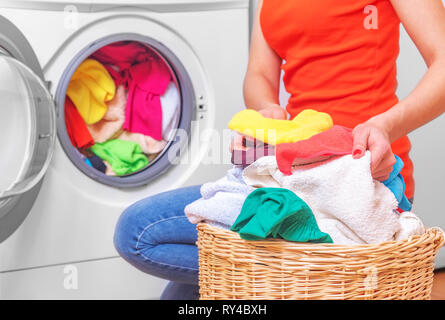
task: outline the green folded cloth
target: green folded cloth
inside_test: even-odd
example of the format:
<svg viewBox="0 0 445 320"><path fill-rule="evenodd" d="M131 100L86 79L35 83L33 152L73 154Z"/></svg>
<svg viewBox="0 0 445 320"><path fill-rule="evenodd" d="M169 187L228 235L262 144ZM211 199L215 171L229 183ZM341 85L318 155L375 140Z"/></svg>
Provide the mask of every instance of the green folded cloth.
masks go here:
<svg viewBox="0 0 445 320"><path fill-rule="evenodd" d="M300 242L329 243L333 242L329 234L320 231L312 211L306 203L294 193L288 189L280 188L258 188L247 197L244 203L240 213L235 222L232 226L231 230L239 233L242 239L251 240L259 240L269 238L282 238L286 240Z"/></svg>
<svg viewBox="0 0 445 320"><path fill-rule="evenodd" d="M147 166L149 162L148 158L142 153L142 149L138 143L132 141L128 141L117 139L111 140L102 143L97 143L89 149L103 160L108 162L111 166L114 173L119 176L135 172Z"/></svg>

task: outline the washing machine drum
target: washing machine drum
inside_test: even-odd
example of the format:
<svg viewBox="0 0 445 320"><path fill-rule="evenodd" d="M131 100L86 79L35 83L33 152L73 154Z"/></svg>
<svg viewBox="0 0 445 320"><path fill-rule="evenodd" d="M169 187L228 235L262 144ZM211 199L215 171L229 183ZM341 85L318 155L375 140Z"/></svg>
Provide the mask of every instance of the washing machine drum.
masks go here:
<svg viewBox="0 0 445 320"><path fill-rule="evenodd" d="M29 68L18 60L7 54L0 52L0 144L1 148L0 167L2 171L0 182L0 242L10 235L26 216L35 199L43 177L47 169L52 155L56 129L55 124L55 110L53 101L43 81Z"/></svg>
<svg viewBox="0 0 445 320"><path fill-rule="evenodd" d="M136 34L119 34L105 37L97 40L92 44L80 49L67 65L58 83L55 94L55 103L58 109L57 129L58 139L67 156L78 170L96 182L116 188L134 188L144 186L161 176L177 163L183 150L187 147L196 103L192 82L185 67L176 54L160 42L147 36ZM88 68L96 70L105 86L91 85L92 88L106 89L109 100L99 102L106 104L106 109L96 105L97 114L93 116L87 112L93 109L88 103L84 107L77 91L72 89L82 86L81 78L88 74ZM153 76L147 77L153 70ZM148 91L151 98L147 99ZM155 102L147 104L148 100Z"/></svg>

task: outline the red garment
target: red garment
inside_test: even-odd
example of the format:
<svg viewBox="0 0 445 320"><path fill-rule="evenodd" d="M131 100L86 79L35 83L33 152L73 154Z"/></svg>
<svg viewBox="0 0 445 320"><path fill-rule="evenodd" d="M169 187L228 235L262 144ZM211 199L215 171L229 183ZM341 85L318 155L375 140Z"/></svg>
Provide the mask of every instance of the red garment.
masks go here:
<svg viewBox="0 0 445 320"><path fill-rule="evenodd" d="M85 122L72 102L68 97L66 97L65 104L65 119L66 129L71 142L74 147L79 148L88 148L94 145L94 141L87 127Z"/></svg>
<svg viewBox="0 0 445 320"><path fill-rule="evenodd" d="M319 0L310 2L299 0L263 0L260 18L262 32L267 43L283 60L284 82L286 89L291 95L286 108L292 117L308 108L330 114L335 124L352 128L374 116L386 111L397 103L398 99L395 92L397 84L396 75L396 60L399 50L399 33L400 21L389 0ZM414 192L413 167L408 155L411 144L406 136L392 144L393 152L401 158L405 165L402 172L406 185L406 194L410 199Z"/></svg>
<svg viewBox="0 0 445 320"><path fill-rule="evenodd" d="M143 45L135 42L119 42L105 46L94 53L92 57L104 64L112 65L118 67L120 72L113 71L111 67L107 65L107 70L109 70L117 85L124 84L128 92L125 121L123 127L127 131L135 133L140 133L158 140L162 140L162 108L160 96L164 94L171 79L170 71L167 65L156 55Z"/></svg>
<svg viewBox="0 0 445 320"><path fill-rule="evenodd" d="M308 139L299 141L294 143L284 143L276 145L276 158L279 170L284 174L291 175L292 173L291 167L296 159L313 159L326 156L351 154L353 145L352 129L337 125L335 125L330 129L315 135Z"/></svg>

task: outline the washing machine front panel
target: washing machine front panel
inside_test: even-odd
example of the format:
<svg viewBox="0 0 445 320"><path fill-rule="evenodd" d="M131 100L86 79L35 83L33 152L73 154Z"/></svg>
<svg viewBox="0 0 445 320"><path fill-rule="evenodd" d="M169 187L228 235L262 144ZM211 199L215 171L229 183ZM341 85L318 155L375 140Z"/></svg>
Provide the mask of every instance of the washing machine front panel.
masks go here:
<svg viewBox="0 0 445 320"><path fill-rule="evenodd" d="M32 49L20 31L8 20L0 16L0 126L2 132L0 139L1 153L0 164L3 169L0 181L0 242L6 239L17 228L28 213L37 193L42 179L46 172L54 149L55 117L54 103L41 77L42 73Z"/></svg>
<svg viewBox="0 0 445 320"><path fill-rule="evenodd" d="M116 9L122 11L124 7L130 8L135 7L142 8L158 12L175 12L186 11L209 10L220 10L230 8L247 8L249 4L249 0L164 0L133 0L129 1L117 0L78 0L74 1L66 0L2 0L0 5L5 8L31 9L38 10L65 11L70 12L74 11L81 12L91 12Z"/></svg>
<svg viewBox="0 0 445 320"><path fill-rule="evenodd" d="M76 30L56 27L64 20L54 12L20 10L21 15L17 15L17 10L4 10L24 28L31 43L38 46L37 56L44 66L45 78L51 82L51 91L55 96L65 72L81 49L106 37L123 34L134 34L155 39L174 53L183 66L191 82L195 99L195 111L187 148L181 158L181 163L172 167L145 186L121 189L97 182L80 171L71 161L62 147L60 141L56 142L53 160L44 181L38 198L29 216L16 233L0 246L0 270L4 271L59 264L76 261L88 261L117 256L113 243L114 228L117 220L124 209L141 198L174 188L214 180L224 175L229 165L223 165L219 162L203 164L203 160L213 140L204 138L200 133L207 129L221 132L226 126L232 114L242 109L242 80L247 61L248 35L247 10L230 10L155 14L147 11L142 14L105 12L79 14L80 24ZM52 40L40 45L41 37L27 22L27 18L37 22L43 19L52 22L38 30Z"/></svg>

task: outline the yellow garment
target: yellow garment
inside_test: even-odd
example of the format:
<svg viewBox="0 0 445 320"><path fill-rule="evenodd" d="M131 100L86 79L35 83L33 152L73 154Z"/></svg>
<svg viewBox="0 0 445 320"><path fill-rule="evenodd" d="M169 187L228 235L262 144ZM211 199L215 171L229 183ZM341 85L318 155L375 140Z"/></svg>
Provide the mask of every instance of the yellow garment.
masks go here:
<svg viewBox="0 0 445 320"><path fill-rule="evenodd" d="M82 62L73 75L68 86L67 94L75 106L86 123L90 125L95 123L102 119L108 109L106 103L114 98L116 89L114 81L109 74L103 65L97 61L92 59L87 59Z"/></svg>
<svg viewBox="0 0 445 320"><path fill-rule="evenodd" d="M229 123L229 129L234 130L244 135L249 136L262 141L271 145L283 143L291 143L307 139L316 134L330 129L333 125L333 121L329 114L309 109L304 110L291 120L280 120L263 117L258 111L247 109L236 114Z"/></svg>

